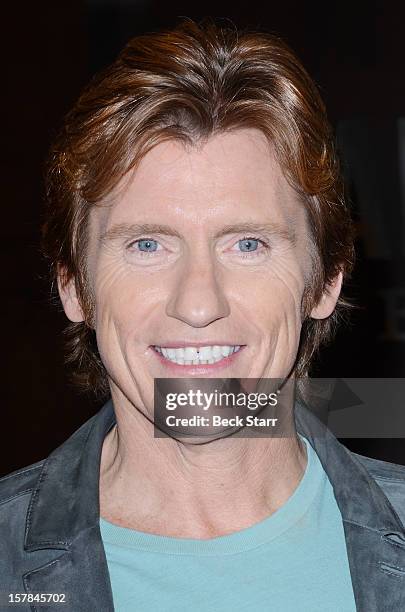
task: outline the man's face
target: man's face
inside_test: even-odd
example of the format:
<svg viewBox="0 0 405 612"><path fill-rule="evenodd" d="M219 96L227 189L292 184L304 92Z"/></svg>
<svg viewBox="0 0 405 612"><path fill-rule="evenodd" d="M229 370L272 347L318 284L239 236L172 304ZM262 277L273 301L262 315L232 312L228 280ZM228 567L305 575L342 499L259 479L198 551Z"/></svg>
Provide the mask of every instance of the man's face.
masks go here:
<svg viewBox="0 0 405 612"><path fill-rule="evenodd" d="M180 142L172 141L159 144L144 157L138 168L103 205L92 208L89 225L88 276L95 303L95 325L99 350L115 391L124 394L135 405L148 405L153 395L153 378L186 377L283 378L288 375L296 358L301 328L302 300L306 281L311 277L311 248L304 206L285 179L264 135L255 130L241 130L212 137L203 147L186 148ZM65 305L69 319L80 320L80 313L72 314L73 305Z"/></svg>

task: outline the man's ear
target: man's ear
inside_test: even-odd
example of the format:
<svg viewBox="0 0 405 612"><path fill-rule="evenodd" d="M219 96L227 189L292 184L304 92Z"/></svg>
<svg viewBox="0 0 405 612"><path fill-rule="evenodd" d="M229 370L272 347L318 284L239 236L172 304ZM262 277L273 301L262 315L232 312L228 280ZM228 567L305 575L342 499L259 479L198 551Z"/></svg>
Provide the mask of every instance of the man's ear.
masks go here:
<svg viewBox="0 0 405 612"><path fill-rule="evenodd" d="M330 316L334 310L341 291L343 276L342 272L340 271L330 284L327 285L317 305L312 310L309 317L316 319L324 319Z"/></svg>
<svg viewBox="0 0 405 612"><path fill-rule="evenodd" d="M71 322L82 322L85 318L77 295L75 282L73 277L66 281L66 271L62 268L58 268L57 278L58 290L61 301L66 315Z"/></svg>

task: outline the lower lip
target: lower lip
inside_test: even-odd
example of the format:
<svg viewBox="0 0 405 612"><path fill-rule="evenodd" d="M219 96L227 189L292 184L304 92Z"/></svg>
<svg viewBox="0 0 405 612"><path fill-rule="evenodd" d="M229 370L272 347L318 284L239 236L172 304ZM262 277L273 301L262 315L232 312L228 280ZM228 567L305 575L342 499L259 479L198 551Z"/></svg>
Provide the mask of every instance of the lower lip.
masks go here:
<svg viewBox="0 0 405 612"><path fill-rule="evenodd" d="M152 347L153 352L164 366L168 370L174 374L184 374L192 376L202 376L216 372L232 365L246 346L247 345L242 345L239 350L213 364L189 365L183 365L174 363L167 359Z"/></svg>

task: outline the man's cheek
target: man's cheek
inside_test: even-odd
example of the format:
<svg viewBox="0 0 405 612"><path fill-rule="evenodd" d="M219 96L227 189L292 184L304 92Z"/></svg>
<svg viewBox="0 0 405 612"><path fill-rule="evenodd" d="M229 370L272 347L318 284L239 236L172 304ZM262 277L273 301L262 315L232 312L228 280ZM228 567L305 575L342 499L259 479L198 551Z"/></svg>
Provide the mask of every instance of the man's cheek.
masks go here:
<svg viewBox="0 0 405 612"><path fill-rule="evenodd" d="M271 270L271 276L279 282L282 282L291 293L298 294L302 292L305 285L306 272L302 266L302 264L307 258L304 253L301 254L297 253L296 254L284 257L277 257L272 261Z"/></svg>
<svg viewBox="0 0 405 612"><path fill-rule="evenodd" d="M300 318L302 300L304 288L301 283L288 282L290 281L279 276L268 288L269 297L267 297L267 312L273 321L275 317L282 321L288 320L290 317L295 318Z"/></svg>
<svg viewBox="0 0 405 612"><path fill-rule="evenodd" d="M304 283L299 279L293 278L289 279L279 278L279 289L278 294L279 298L279 302L278 306L280 310L289 321L293 321L297 324L301 325L302 321L303 297L304 299L305 288Z"/></svg>
<svg viewBox="0 0 405 612"><path fill-rule="evenodd" d="M114 265L114 263L107 263L100 266L95 276L96 281L95 288L96 295L103 297L106 299L114 296L114 292L121 291L130 284L131 274L127 267L123 265Z"/></svg>

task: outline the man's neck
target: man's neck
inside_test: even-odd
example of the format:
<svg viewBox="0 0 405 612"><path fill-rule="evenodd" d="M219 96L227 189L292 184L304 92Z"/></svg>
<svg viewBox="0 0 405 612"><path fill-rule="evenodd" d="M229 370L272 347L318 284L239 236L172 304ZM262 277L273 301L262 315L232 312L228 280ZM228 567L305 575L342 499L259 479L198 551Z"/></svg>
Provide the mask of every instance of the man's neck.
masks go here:
<svg viewBox="0 0 405 612"><path fill-rule="evenodd" d="M121 526L160 535L201 539L221 536L246 528L268 517L286 503L300 482L307 463L305 446L296 435L282 438L225 438L201 445L180 442L172 438L154 438L153 425L134 407L129 409L114 402L117 424L106 437L103 445L100 469L100 513L103 518Z"/></svg>

